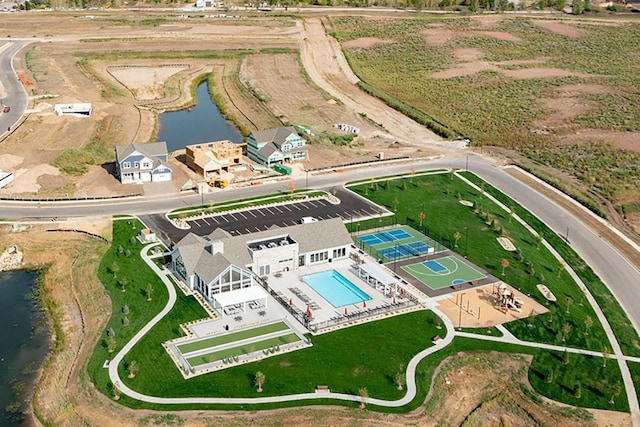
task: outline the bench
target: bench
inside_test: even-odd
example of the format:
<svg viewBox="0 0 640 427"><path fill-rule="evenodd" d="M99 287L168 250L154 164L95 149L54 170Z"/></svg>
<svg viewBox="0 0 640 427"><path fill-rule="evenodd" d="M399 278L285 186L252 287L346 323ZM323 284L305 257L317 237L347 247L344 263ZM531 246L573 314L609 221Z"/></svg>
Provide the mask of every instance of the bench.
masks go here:
<svg viewBox="0 0 640 427"><path fill-rule="evenodd" d="M325 385L320 385L316 386L316 393L320 392L329 393L330 391L329 387Z"/></svg>

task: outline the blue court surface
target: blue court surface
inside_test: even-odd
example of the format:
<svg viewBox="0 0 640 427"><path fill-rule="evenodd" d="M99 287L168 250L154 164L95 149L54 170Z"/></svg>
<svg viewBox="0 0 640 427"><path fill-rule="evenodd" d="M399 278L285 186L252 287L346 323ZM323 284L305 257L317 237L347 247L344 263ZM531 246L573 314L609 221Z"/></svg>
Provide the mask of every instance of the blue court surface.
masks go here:
<svg viewBox="0 0 640 427"><path fill-rule="evenodd" d="M378 245L382 243L393 242L393 241L406 239L413 237L408 233L401 229L394 229L386 231L382 232L379 232L358 237L361 241L370 246Z"/></svg>
<svg viewBox="0 0 640 427"><path fill-rule="evenodd" d="M430 247L422 242L414 242L407 244L401 244L383 249L378 250L378 256L383 258L392 259L402 258L412 256L417 256L425 254L429 251Z"/></svg>
<svg viewBox="0 0 640 427"><path fill-rule="evenodd" d="M448 271L448 269L438 262L434 260L429 260L431 261L426 261L422 262L423 265L435 273L449 272Z"/></svg>

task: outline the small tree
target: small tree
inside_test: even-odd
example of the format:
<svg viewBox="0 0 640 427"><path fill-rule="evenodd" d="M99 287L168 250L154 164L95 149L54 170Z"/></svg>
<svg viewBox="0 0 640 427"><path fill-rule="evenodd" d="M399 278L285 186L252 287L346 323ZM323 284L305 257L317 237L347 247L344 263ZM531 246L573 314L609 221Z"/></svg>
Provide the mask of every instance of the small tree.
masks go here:
<svg viewBox="0 0 640 427"><path fill-rule="evenodd" d="M263 391L262 387L265 381L265 376L263 372L259 371L255 374L254 381L255 385L257 388L257 392L259 392L259 393Z"/></svg>
<svg viewBox="0 0 640 427"><path fill-rule="evenodd" d="M120 279L118 283L119 283L122 292L126 292L126 286L128 282L126 278L121 278L123 279Z"/></svg>
<svg viewBox="0 0 640 427"><path fill-rule="evenodd" d="M145 291L147 297L147 301L151 301L152 299L153 287L150 283L148 284L147 285Z"/></svg>
<svg viewBox="0 0 640 427"><path fill-rule="evenodd" d="M398 390L403 390L403 388L406 383L406 378L404 374L404 366L401 365L399 371L395 374L394 381L396 385Z"/></svg>
<svg viewBox="0 0 640 427"><path fill-rule="evenodd" d="M528 326L529 328L533 327L533 325L532 320L535 315L536 314L534 309L531 309L530 312L528 319Z"/></svg>
<svg viewBox="0 0 640 427"><path fill-rule="evenodd" d="M122 245L119 245L117 249L118 254L123 254L124 252L124 247L123 249Z"/></svg>
<svg viewBox="0 0 640 427"><path fill-rule="evenodd" d="M585 335L589 335L590 329L593 325L593 321L591 317L588 314L585 318L584 322L585 324Z"/></svg>
<svg viewBox="0 0 640 427"><path fill-rule="evenodd" d="M512 207L510 207L509 210L509 223L513 222L512 221L512 219L515 214L515 209Z"/></svg>
<svg viewBox="0 0 640 427"><path fill-rule="evenodd" d="M121 395L121 391L119 387L115 384L112 384L111 389L113 395L113 399L117 401L118 400L119 400Z"/></svg>
<svg viewBox="0 0 640 427"><path fill-rule="evenodd" d="M292 194L295 192L295 185L293 181L291 181L290 183L289 181L288 190L289 188L289 193Z"/></svg>
<svg viewBox="0 0 640 427"><path fill-rule="evenodd" d="M562 272L565 268L565 264L562 262L560 262L557 266L557 277L559 278Z"/></svg>
<svg viewBox="0 0 640 427"><path fill-rule="evenodd" d="M562 327L562 341L565 342L566 340L567 335L570 333L572 328L570 324L568 323L564 323Z"/></svg>
<svg viewBox="0 0 640 427"><path fill-rule="evenodd" d="M579 399L581 398L582 390L581 383L578 381L577 380L573 390L573 394L574 398Z"/></svg>
<svg viewBox="0 0 640 427"><path fill-rule="evenodd" d="M614 405L615 403L615 397L616 397L621 393L622 389L621 385L620 383L616 381L615 383L611 384L610 383L609 390L611 394L611 399L609 400L609 404Z"/></svg>
<svg viewBox="0 0 640 427"><path fill-rule="evenodd" d="M131 255L131 251L130 249L126 249L125 254L126 257L130 257Z"/></svg>
<svg viewBox="0 0 640 427"><path fill-rule="evenodd" d="M126 315L128 315L130 311L129 312L129 308L127 304L125 304L122 309L122 313Z"/></svg>
<svg viewBox="0 0 640 427"><path fill-rule="evenodd" d="M115 351L116 345L116 341L115 336L110 335L110 336L107 337L106 342L107 349L108 353L112 353Z"/></svg>
<svg viewBox="0 0 640 427"><path fill-rule="evenodd" d="M134 360L127 365L128 378L134 378L139 369L139 367L136 361Z"/></svg>
<svg viewBox="0 0 640 427"><path fill-rule="evenodd" d="M536 236L536 249L539 250L540 248L540 246L544 239L544 237L542 233L538 233Z"/></svg>
<svg viewBox="0 0 640 427"><path fill-rule="evenodd" d="M501 261L502 273L503 277L505 274L505 269L509 266L509 262L508 260L503 258Z"/></svg>
<svg viewBox="0 0 640 427"><path fill-rule="evenodd" d="M565 302L567 307L566 310L566 314L569 314L570 312L570 307L573 301L573 298L569 296L566 296L565 298Z"/></svg>
<svg viewBox="0 0 640 427"><path fill-rule="evenodd" d="M358 391L358 395L360 398L360 406L359 404L360 409L364 409L366 406L366 400L369 396L368 391L366 387L360 387Z"/></svg>
<svg viewBox="0 0 640 427"><path fill-rule="evenodd" d="M462 236L460 232L458 231L457 230L454 234L454 240L455 242L454 247L458 247L458 242Z"/></svg>
<svg viewBox="0 0 640 427"><path fill-rule="evenodd" d="M117 278L117 274L119 270L119 266L114 262L111 266L111 268L110 269L113 275L114 279Z"/></svg>
<svg viewBox="0 0 640 427"><path fill-rule="evenodd" d="M567 365L569 364L569 358L567 350L565 349L562 355L562 364Z"/></svg>
<svg viewBox="0 0 640 427"><path fill-rule="evenodd" d="M425 218L425 214L424 211L421 210L419 214L419 226L421 227L423 226L423 222Z"/></svg>
<svg viewBox="0 0 640 427"><path fill-rule="evenodd" d="M554 381L554 371L553 367L549 367L547 370L547 371L544 381L545 379L545 383L550 384Z"/></svg>
<svg viewBox="0 0 640 427"><path fill-rule="evenodd" d="M609 347L605 345L604 345L602 349L603 361L602 368L606 367L607 361L607 360L611 354L611 351Z"/></svg>
<svg viewBox="0 0 640 427"><path fill-rule="evenodd" d="M123 320L122 318L122 322L123 326L128 326L130 322L128 317L127 316L124 316Z"/></svg>

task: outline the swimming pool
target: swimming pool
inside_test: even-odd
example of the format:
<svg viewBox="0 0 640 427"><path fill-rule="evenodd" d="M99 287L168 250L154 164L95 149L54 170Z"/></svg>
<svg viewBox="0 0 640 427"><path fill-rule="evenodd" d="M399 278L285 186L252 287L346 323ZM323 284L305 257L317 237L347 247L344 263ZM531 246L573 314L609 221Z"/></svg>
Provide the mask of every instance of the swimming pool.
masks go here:
<svg viewBox="0 0 640 427"><path fill-rule="evenodd" d="M302 280L318 293L326 300L336 308L369 300L371 299L368 295L347 279L338 272L334 270L327 271L303 276Z"/></svg>

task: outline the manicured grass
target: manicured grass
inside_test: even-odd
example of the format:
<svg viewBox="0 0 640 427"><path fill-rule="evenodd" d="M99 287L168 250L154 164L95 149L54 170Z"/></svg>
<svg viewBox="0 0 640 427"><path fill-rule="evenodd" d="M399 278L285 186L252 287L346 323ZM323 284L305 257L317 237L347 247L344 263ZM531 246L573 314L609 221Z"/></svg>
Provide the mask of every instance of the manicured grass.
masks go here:
<svg viewBox="0 0 640 427"><path fill-rule="evenodd" d="M495 327L481 327L475 328L467 327L457 328L457 329L463 332L471 333L479 335L502 337L503 333Z"/></svg>
<svg viewBox="0 0 640 427"><path fill-rule="evenodd" d="M187 360L191 366L197 366L202 365L223 359L229 357L260 351L273 347L295 342L300 340L296 334L290 332L290 334L259 341L247 343L240 346L225 349L189 358Z"/></svg>
<svg viewBox="0 0 640 427"><path fill-rule="evenodd" d="M132 219L113 220L113 235L112 246L105 254L101 262L98 272L98 277L105 287L110 297L112 305L112 315L88 363L87 370L96 387L109 395L109 382L107 369L102 368L103 363L117 353L133 336L136 332L163 308L168 298L168 294L165 286L155 274L142 260L139 255L143 245L134 237L142 229L142 225L139 221ZM114 353L107 353L107 330L114 330L116 346ZM126 290L123 293L117 281L127 279ZM147 301L147 285L151 285L152 291L152 301ZM130 323L126 326L122 323L126 315ZM125 315L123 310L126 305L129 310L129 314ZM118 249L122 247L122 254ZM117 271L113 273L114 266Z"/></svg>
<svg viewBox="0 0 640 427"><path fill-rule="evenodd" d="M485 190L507 206L513 207L515 213L523 219L533 228L544 235L546 240L553 246L574 270L590 291L607 318L613 330L624 353L633 356L640 356L640 337L618 302L607 287L593 271L571 247L545 224L527 210L520 206L511 199L493 187L485 183ZM470 173L462 173L466 178L479 185L484 181ZM606 341L602 340L601 346L608 345ZM600 352L603 347L595 349Z"/></svg>
<svg viewBox="0 0 640 427"><path fill-rule="evenodd" d="M231 333L205 339L180 345L176 346L183 354L211 347L213 347L258 336L290 329L284 322L277 322L279 323L270 324L254 328Z"/></svg>
<svg viewBox="0 0 640 427"><path fill-rule="evenodd" d="M371 396L389 399L398 399L404 393L397 390L393 382L394 375L403 369L415 354L432 345L431 338L438 334L443 335L445 331L436 329L435 316L432 312L423 310L351 327L311 338L313 346L302 350L275 356L257 362L245 364L185 380L160 343L179 336L177 325L193 318L193 313L184 310L185 297L181 296L176 304L176 308L144 337L132 350L126 360L137 360L141 369L134 379L128 379L122 367L122 380L135 390L149 395L179 397L196 396L245 397L258 396L253 383L253 377L257 371L262 371L266 376L264 391L260 396L266 396L312 392L318 384L329 385L332 391L355 394L360 387L367 387ZM126 402L138 408L139 402Z"/></svg>
<svg viewBox="0 0 640 427"><path fill-rule="evenodd" d="M462 255L467 255L468 260L518 289L549 308L550 312L533 318L510 322L504 325L520 339L590 349L598 351L608 342L595 314L577 286L566 272L558 271L558 262L546 248L538 243L532 234L480 192L471 187L452 173L411 177L406 179L352 186L352 190L396 212L395 219L375 219L362 222L361 229L387 225L386 221L398 221L416 228ZM548 303L535 286L542 282L553 291L558 299L557 303ZM507 236L521 253L505 251L496 239L502 235ZM476 210L461 204L459 199L476 203ZM502 276L501 259L508 259L509 265ZM587 336L585 320L588 315L593 323ZM419 227L419 213L424 211L423 228ZM563 336L564 325L569 325L570 331ZM454 234L461 234L456 248ZM486 224L491 220L495 222L493 226Z"/></svg>

